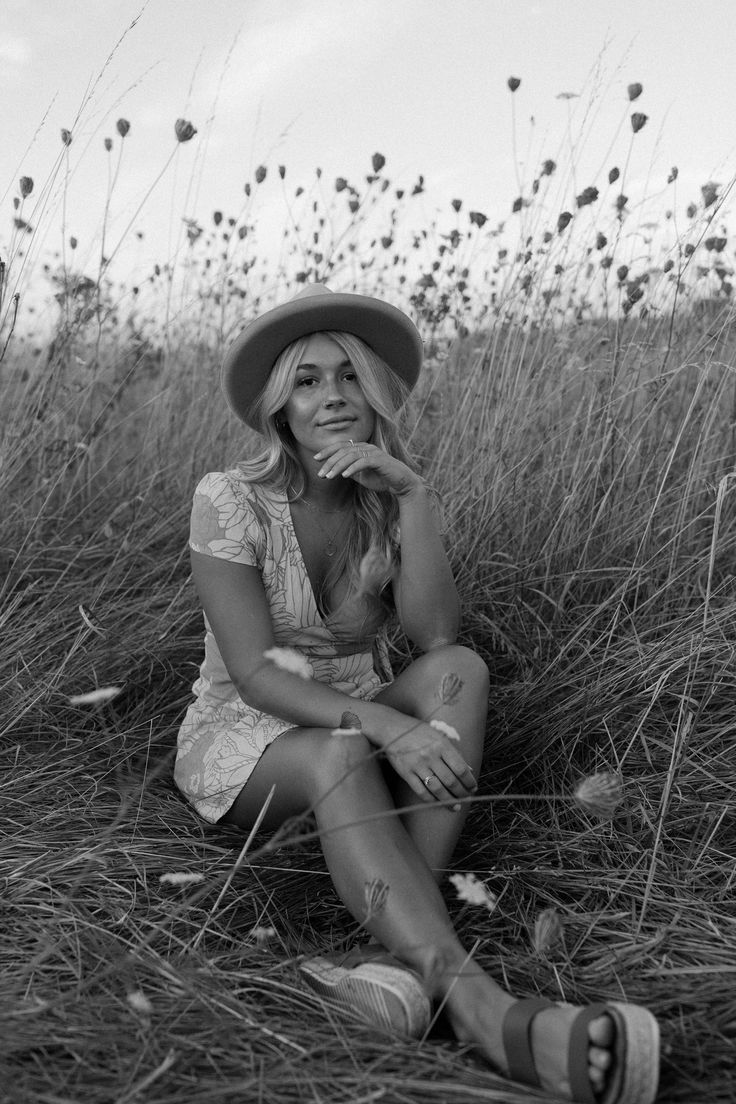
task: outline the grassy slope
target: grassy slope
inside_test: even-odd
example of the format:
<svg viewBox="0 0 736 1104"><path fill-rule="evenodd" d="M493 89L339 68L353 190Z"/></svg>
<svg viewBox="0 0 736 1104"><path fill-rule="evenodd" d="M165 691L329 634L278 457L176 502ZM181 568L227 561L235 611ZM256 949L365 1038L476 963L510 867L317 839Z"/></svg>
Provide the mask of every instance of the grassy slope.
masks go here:
<svg viewBox="0 0 736 1104"><path fill-rule="evenodd" d="M502 895L493 916L450 900L460 930L481 961L521 994L641 1000L662 1018L664 1046L662 1101L732 1100L734 1070L733 913L733 544L736 537L727 478L734 460L730 330L719 319L704 325L682 318L666 359L667 332L629 318L625 326L546 334L499 328L482 340L468 339L446 363L431 365L415 408L414 444L445 500L452 556L466 606L464 634L489 661L495 681L483 790L456 861ZM234 872L242 838L196 821L169 781L175 732L200 655L201 625L184 558L189 496L197 474L239 455L237 433L224 418L208 358L185 350L144 372L124 348L109 351L92 378L81 376L70 353L13 390L5 413L0 548L5 579L0 618L0 736L5 824L1 846L3 1086L11 1101L458 1101L519 1099L490 1072L441 1036L421 1044L388 1041L337 1017L300 986L294 961L305 951L342 945L356 930L334 897L314 840L272 849L260 838ZM602 767L622 770L627 799L612 823L596 824L564 799L580 775ZM565 948L538 955L529 936L541 909L555 907L565 923ZM67 696L98 685L124 688L107 706L71 706ZM181 890L159 883L161 873L182 870L204 874L202 883ZM260 926L276 930L266 946L253 933ZM7 383L19 377L18 366L3 365ZM531 795L527 800L502 800L503 791Z"/></svg>

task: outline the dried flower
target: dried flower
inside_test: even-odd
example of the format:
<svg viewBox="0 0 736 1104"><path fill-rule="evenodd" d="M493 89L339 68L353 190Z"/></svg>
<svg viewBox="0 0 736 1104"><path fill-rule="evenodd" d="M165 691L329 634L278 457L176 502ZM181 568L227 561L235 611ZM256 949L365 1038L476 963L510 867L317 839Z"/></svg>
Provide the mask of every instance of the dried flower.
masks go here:
<svg viewBox="0 0 736 1104"><path fill-rule="evenodd" d="M462 205L462 200L458 199L454 199L451 201L451 205L455 212L460 212Z"/></svg>
<svg viewBox="0 0 736 1104"><path fill-rule="evenodd" d="M551 159L545 159L542 165L541 175L546 176L550 176L555 171L556 167L556 162Z"/></svg>
<svg viewBox="0 0 736 1104"><path fill-rule="evenodd" d="M264 658L271 661L280 669L297 675L306 680L311 679L312 675L311 667L307 659L294 649L283 647L273 647L264 652Z"/></svg>
<svg viewBox="0 0 736 1104"><path fill-rule="evenodd" d="M341 192L345 190L348 186L348 181L342 177L338 177L335 181L335 188L336 192Z"/></svg>
<svg viewBox="0 0 736 1104"><path fill-rule="evenodd" d="M535 952L540 955L544 955L554 948L564 944L564 931L561 918L554 908L546 908L538 915L535 921L533 939L533 944Z"/></svg>
<svg viewBox="0 0 736 1104"><path fill-rule="evenodd" d="M629 270L628 266L622 263L617 269L617 276L618 280L622 283L626 278L628 274Z"/></svg>
<svg viewBox="0 0 736 1104"><path fill-rule="evenodd" d="M28 176L21 176L19 183L20 196L25 199L33 191L34 182L32 178Z"/></svg>
<svg viewBox="0 0 736 1104"><path fill-rule="evenodd" d="M279 177L283 180L285 177L286 169L284 165L278 165L278 171Z"/></svg>
<svg viewBox="0 0 736 1104"><path fill-rule="evenodd" d="M474 873L450 875L450 879L456 890L458 898L470 904L485 906L490 914L496 907L498 898L485 884L478 879Z"/></svg>
<svg viewBox="0 0 736 1104"><path fill-rule="evenodd" d="M623 800L623 784L620 774L605 771L596 773L585 778L579 783L574 792L574 798L578 805L591 815L601 820L610 820Z"/></svg>
<svg viewBox="0 0 736 1104"><path fill-rule="evenodd" d="M177 886L183 886L200 883L204 880L204 874L197 872L169 872L162 874L159 878L160 884L167 884Z"/></svg>
<svg viewBox="0 0 736 1104"><path fill-rule="evenodd" d="M61 128L61 138L63 145L68 147L72 141L72 134L67 128Z"/></svg>
<svg viewBox="0 0 736 1104"><path fill-rule="evenodd" d="M710 181L701 187L701 191L703 198L704 204L706 208L712 205L718 197L718 190L720 185L714 182Z"/></svg>
<svg viewBox="0 0 736 1104"><path fill-rule="evenodd" d="M127 995L127 1003L133 1011L142 1016L150 1016L153 1011L153 1006L151 1002L140 989L129 992Z"/></svg>
<svg viewBox="0 0 736 1104"><path fill-rule="evenodd" d="M261 164L255 169L254 177L256 184L262 183L265 179L267 175L267 167Z"/></svg>
<svg viewBox="0 0 736 1104"><path fill-rule="evenodd" d="M596 236L596 248L600 250L604 248L607 244L607 240L606 236L602 232L598 232Z"/></svg>
<svg viewBox="0 0 736 1104"><path fill-rule="evenodd" d="M628 201L628 196L622 193L615 199L615 206L618 212L622 212Z"/></svg>
<svg viewBox="0 0 736 1104"><path fill-rule="evenodd" d="M627 89L629 101L635 101L641 94L643 90L642 84L638 82L633 82L628 85Z"/></svg>
<svg viewBox="0 0 736 1104"><path fill-rule="evenodd" d="M455 728L449 724L439 719L435 718L429 721L430 726L441 732L450 739L459 743L460 739L459 734Z"/></svg>
<svg viewBox="0 0 736 1104"><path fill-rule="evenodd" d="M69 704L74 705L96 704L108 701L117 696L121 691L122 687L113 686L101 688L88 692L69 696L68 699Z"/></svg>
<svg viewBox="0 0 736 1104"><path fill-rule="evenodd" d="M631 117L631 124L633 132L636 133L642 129L648 120L648 116L646 114L639 112L634 112Z"/></svg>
<svg viewBox="0 0 736 1104"><path fill-rule="evenodd" d="M590 204L597 200L599 193L597 188L593 186L587 186L576 198L577 206L580 208Z"/></svg>
<svg viewBox="0 0 736 1104"><path fill-rule="evenodd" d="M482 228L487 221L487 216L479 211L471 211L468 216L471 224L478 226L479 229Z"/></svg>
<svg viewBox="0 0 736 1104"><path fill-rule="evenodd" d="M380 153L376 152L372 156L371 160L373 172L378 173L385 166L386 160L384 156Z"/></svg>
<svg viewBox="0 0 736 1104"><path fill-rule="evenodd" d="M517 90L521 83L520 79L512 76L507 79L507 84L512 93Z"/></svg>
<svg viewBox="0 0 736 1104"><path fill-rule="evenodd" d="M608 177L609 184L613 184L619 179L620 175L620 170L615 166L609 170Z"/></svg>
<svg viewBox="0 0 736 1104"><path fill-rule="evenodd" d="M690 257L694 254L696 247L691 243L687 243L684 247L683 252L686 257Z"/></svg>
<svg viewBox="0 0 736 1104"><path fill-rule="evenodd" d="M128 133L130 129L130 125L129 121L124 118L120 118L117 120L116 127L118 132L121 138L124 138Z"/></svg>
<svg viewBox="0 0 736 1104"><path fill-rule="evenodd" d="M579 98L579 94L570 92L562 92L557 94L556 98L560 100L568 101L574 98Z"/></svg>
<svg viewBox="0 0 736 1104"><path fill-rule="evenodd" d="M672 259L668 259L665 263L663 268L664 273L668 273L672 270L674 266L674 262Z"/></svg>
<svg viewBox="0 0 736 1104"><path fill-rule="evenodd" d="M78 241L76 237L72 235L69 240L71 249L73 250L77 249Z"/></svg>
<svg viewBox="0 0 736 1104"><path fill-rule="evenodd" d="M557 227L558 233L562 233L566 228L574 216L568 211L563 211L559 216L557 222Z"/></svg>
<svg viewBox="0 0 736 1104"><path fill-rule="evenodd" d="M277 934L275 928L268 926L263 926L257 925L250 933L255 940L256 944L259 948L264 948L268 946L270 942Z"/></svg>
<svg viewBox="0 0 736 1104"><path fill-rule="evenodd" d="M667 182L670 183L674 182L677 178L679 174L679 171L676 165L671 168L670 174L668 175Z"/></svg>
<svg viewBox="0 0 736 1104"><path fill-rule="evenodd" d="M175 123L175 133L177 140L181 143L191 140L197 132L192 123L182 118L178 118Z"/></svg>
<svg viewBox="0 0 736 1104"><path fill-rule="evenodd" d="M457 674L450 672L443 675L441 680L438 697L443 704L452 704L458 696L464 684Z"/></svg>
<svg viewBox="0 0 736 1104"><path fill-rule="evenodd" d="M104 147L107 152L111 151L113 147L113 143L111 138L107 137L104 140Z"/></svg>

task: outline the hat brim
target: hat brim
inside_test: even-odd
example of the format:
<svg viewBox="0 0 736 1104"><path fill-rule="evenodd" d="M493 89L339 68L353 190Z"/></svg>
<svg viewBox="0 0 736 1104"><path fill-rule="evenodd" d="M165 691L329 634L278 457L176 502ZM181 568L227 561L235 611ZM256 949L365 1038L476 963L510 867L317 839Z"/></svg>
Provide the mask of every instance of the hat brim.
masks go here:
<svg viewBox="0 0 736 1104"><path fill-rule="evenodd" d="M352 334L365 342L411 390L418 378L423 358L422 340L412 321L398 308L375 298L349 293L331 293L295 299L269 310L249 324L227 351L222 365L221 382L228 404L239 418L255 428L251 415L254 400L262 390L277 358L288 345L299 338L323 331L340 331Z"/></svg>

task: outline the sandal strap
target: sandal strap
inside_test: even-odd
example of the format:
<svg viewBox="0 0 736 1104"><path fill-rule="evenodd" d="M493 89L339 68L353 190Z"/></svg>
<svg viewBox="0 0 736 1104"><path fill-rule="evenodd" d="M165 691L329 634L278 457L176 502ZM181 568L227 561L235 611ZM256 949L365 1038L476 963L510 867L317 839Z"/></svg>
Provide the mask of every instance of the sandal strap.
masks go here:
<svg viewBox="0 0 736 1104"><path fill-rule="evenodd" d="M502 1032L503 1043L510 1077L514 1080L535 1087L541 1087L533 1056L530 1039L532 1022L538 1012L554 1006L553 1002L543 998L530 998L517 1001L510 1006L504 1017Z"/></svg>
<svg viewBox="0 0 736 1104"><path fill-rule="evenodd" d="M605 1014L610 1015L611 1010L606 1003L594 1003L581 1010L573 1022L569 1038L568 1051L568 1076L572 1099L581 1104L596 1104L596 1098L591 1085L589 1075L588 1050L590 1045L588 1033L588 1028L591 1021Z"/></svg>

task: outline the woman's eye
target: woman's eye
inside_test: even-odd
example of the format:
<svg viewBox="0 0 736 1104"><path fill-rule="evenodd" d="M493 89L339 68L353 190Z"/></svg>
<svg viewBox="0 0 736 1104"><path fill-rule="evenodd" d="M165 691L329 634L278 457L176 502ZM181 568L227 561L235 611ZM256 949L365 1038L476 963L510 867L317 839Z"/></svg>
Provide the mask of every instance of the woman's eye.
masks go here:
<svg viewBox="0 0 736 1104"><path fill-rule="evenodd" d="M297 387L301 387L313 383L314 381L313 377L302 377L297 383Z"/></svg>

